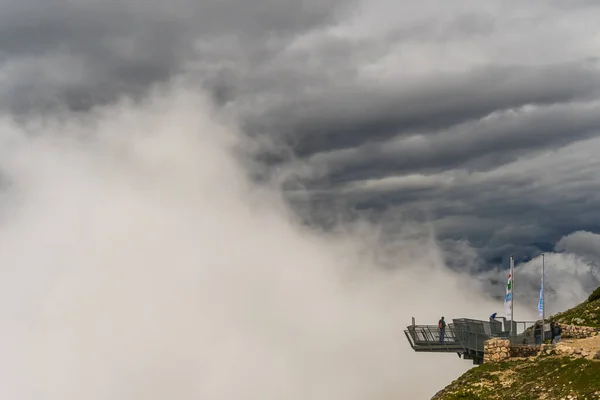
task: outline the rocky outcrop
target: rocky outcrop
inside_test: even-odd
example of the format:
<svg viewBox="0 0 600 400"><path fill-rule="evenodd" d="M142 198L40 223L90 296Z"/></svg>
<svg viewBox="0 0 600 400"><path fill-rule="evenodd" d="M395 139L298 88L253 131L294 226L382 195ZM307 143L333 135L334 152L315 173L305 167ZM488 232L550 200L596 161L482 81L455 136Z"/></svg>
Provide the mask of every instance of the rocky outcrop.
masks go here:
<svg viewBox="0 0 600 400"><path fill-rule="evenodd" d="M582 347L569 346L569 345L563 343L559 343L555 345L542 345L540 349L540 355L553 355L573 357L579 358L581 357L593 359L595 356L595 351L593 353L586 349Z"/></svg>
<svg viewBox="0 0 600 400"><path fill-rule="evenodd" d="M561 338L565 338L582 339L591 337L596 336L600 334L600 327L593 327L581 326L573 325L561 324L562 332Z"/></svg>
<svg viewBox="0 0 600 400"><path fill-rule="evenodd" d="M510 345L510 358L525 358L535 356L539 354L540 348L539 346L531 345Z"/></svg>

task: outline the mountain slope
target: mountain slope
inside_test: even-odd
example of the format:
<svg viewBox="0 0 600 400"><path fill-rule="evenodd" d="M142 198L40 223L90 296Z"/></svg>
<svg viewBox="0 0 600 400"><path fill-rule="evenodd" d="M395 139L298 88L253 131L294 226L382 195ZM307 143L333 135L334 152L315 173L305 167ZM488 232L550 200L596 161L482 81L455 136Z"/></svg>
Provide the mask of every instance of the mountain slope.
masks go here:
<svg viewBox="0 0 600 400"><path fill-rule="evenodd" d="M438 394L431 400L475 400L494 399L498 400L571 399L600 399L600 362L583 358L547 356L537 358L513 360L507 362L483 364L470 370Z"/></svg>
<svg viewBox="0 0 600 400"><path fill-rule="evenodd" d="M562 344L545 346L538 356L526 358L513 358L508 361L499 363L485 363L470 370L434 396L432 400L482 400L486 399L505 400L525 400L544 399L548 400L579 399L591 400L600 399L600 335L585 339L564 339ZM586 302L564 312L555 315L550 318L561 323L582 326L600 327L600 287L590 297Z"/></svg>
<svg viewBox="0 0 600 400"><path fill-rule="evenodd" d="M582 326L600 327L600 287L589 296L588 300L566 311L557 314L549 318L552 321L558 321L559 323Z"/></svg>

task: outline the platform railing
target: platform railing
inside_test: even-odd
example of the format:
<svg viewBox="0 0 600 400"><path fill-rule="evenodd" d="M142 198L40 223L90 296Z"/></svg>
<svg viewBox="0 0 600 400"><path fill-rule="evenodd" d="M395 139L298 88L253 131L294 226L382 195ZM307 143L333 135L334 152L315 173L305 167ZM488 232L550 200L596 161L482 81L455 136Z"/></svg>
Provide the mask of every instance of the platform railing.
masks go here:
<svg viewBox="0 0 600 400"><path fill-rule="evenodd" d="M442 331L435 325L416 325L408 326L406 330L404 331L410 343L412 348L418 351L445 352L457 352L463 349L463 346L461 342L457 340L454 326L452 324L448 324L441 335Z"/></svg>
<svg viewBox="0 0 600 400"><path fill-rule="evenodd" d="M516 330L516 334L511 335L509 339L510 339L512 345L535 345L535 327L536 321L522 321L524 322L517 322L518 326ZM551 338L550 324L546 323L544 326L544 335L543 335L546 340ZM537 321L537 322L541 323L541 321Z"/></svg>
<svg viewBox="0 0 600 400"><path fill-rule="evenodd" d="M534 339L529 333L532 329L528 329L536 322L530 321L516 321L512 322L514 331L510 332L506 329L511 329L505 321L488 321L463 318L459 319L453 319L453 322L448 324L445 328L443 338L441 336L441 331L437 325L418 325L414 324L407 327L405 333L412 347L416 350L427 351L428 349L432 351L444 351L441 347L447 348L447 351L453 351L458 348L462 348L466 351L483 352L484 348L484 342L494 337L501 337L509 339L515 343L533 343Z"/></svg>
<svg viewBox="0 0 600 400"><path fill-rule="evenodd" d="M456 337L453 325L449 323L444 330L443 338L440 329L434 325L415 325L407 327L407 331L408 331L415 344L436 343L452 343L456 342Z"/></svg>

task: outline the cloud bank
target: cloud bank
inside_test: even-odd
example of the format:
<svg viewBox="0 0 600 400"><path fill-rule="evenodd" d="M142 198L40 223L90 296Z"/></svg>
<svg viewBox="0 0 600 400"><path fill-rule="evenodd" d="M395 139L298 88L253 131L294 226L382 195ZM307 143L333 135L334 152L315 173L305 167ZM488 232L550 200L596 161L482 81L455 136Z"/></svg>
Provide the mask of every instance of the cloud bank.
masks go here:
<svg viewBox="0 0 600 400"><path fill-rule="evenodd" d="M62 0L3 0L0 34L0 106L19 116L65 108L85 111L97 104L109 104L124 95L142 99L154 83L166 82L182 73L191 77L192 86L205 88L219 107L236 116L245 132L275 145L258 158L266 163L266 174L273 174L273 165L290 167L286 189L302 188L302 199L309 197L317 208L342 201L351 209L393 210L417 221L425 218L436 224L441 240L468 241L480 256L480 269L506 264L511 253L524 262L550 249L564 236L580 230L599 232L598 199L592 188L598 184L594 154L598 146L600 77L596 52L600 6L590 1L477 2L472 0L415 2L411 1L312 0L305 2L255 0L204 1L178 0L165 7L122 0L69 2Z"/></svg>
<svg viewBox="0 0 600 400"><path fill-rule="evenodd" d="M128 1L0 0L0 241L3 270L3 311L7 316L3 389L8 398L78 397L116 398L205 395L220 398L295 396L329 398L406 393L418 399L434 392L430 360L436 361L436 376L444 384L467 366L454 357L411 355L401 331L412 315L436 321L440 314L484 318L501 307L509 255L517 257L517 316L536 315L541 251L547 253L550 313L574 305L599 283L600 260L594 248L600 229L598 175L600 78L597 55L599 5L590 1L425 1L289 1L247 0L207 1L177 0L165 6ZM183 76L186 81L171 90L154 90L156 84L169 86ZM28 385L33 373L38 386Z"/></svg>
<svg viewBox="0 0 600 400"><path fill-rule="evenodd" d="M201 398L224 399L357 399L426 398L470 365L450 355L414 355L402 332L412 316L434 324L441 314L450 318L458 311L485 318L491 306L476 293L462 292L465 279L447 270L433 240L408 229L404 237L387 244L367 221L338 225L334 231L317 231L304 225L285 202L278 186L254 184L238 151L249 139L199 95L176 86L137 104L126 102L97 109L84 117L69 112L60 118L32 120L25 126L4 117L0 167L4 178L0 255L3 275L0 292L3 331L0 394L11 399L128 399Z"/></svg>

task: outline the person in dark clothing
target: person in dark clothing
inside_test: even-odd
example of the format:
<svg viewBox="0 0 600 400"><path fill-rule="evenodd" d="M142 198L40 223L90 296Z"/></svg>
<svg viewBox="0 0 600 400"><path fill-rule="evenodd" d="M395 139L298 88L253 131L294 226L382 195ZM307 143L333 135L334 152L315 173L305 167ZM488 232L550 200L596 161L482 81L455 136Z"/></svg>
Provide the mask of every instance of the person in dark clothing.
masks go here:
<svg viewBox="0 0 600 400"><path fill-rule="evenodd" d="M538 322L537 321L534 328L535 344L537 345L541 345L541 341L542 329L541 324Z"/></svg>
<svg viewBox="0 0 600 400"><path fill-rule="evenodd" d="M555 335L555 322L553 321L551 321L550 324L551 338L551 342L549 343L554 343Z"/></svg>
<svg viewBox="0 0 600 400"><path fill-rule="evenodd" d="M496 321L495 320L495 319L497 315L497 314L495 311L489 318L490 322Z"/></svg>
<svg viewBox="0 0 600 400"><path fill-rule="evenodd" d="M440 343L444 343L445 333L446 324L443 316L442 316L438 323L439 333L439 339Z"/></svg>
<svg viewBox="0 0 600 400"><path fill-rule="evenodd" d="M553 343L559 343L561 339L562 329L561 327L557 322L554 327L553 334L554 338L553 339Z"/></svg>

